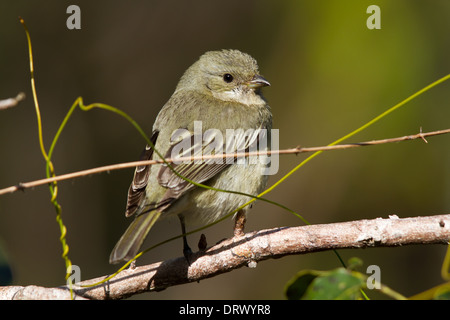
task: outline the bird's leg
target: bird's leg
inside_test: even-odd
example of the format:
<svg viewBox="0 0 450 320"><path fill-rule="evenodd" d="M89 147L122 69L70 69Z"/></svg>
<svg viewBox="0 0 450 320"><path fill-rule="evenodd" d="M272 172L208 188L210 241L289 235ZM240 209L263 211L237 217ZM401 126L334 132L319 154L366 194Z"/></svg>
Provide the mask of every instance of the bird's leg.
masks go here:
<svg viewBox="0 0 450 320"><path fill-rule="evenodd" d="M189 258L192 253L192 251L187 242L186 233L185 223L184 216L180 214L179 216L178 214L179 221L180 219L182 233L183 235L183 254L190 265L190 261Z"/></svg>
<svg viewBox="0 0 450 320"><path fill-rule="evenodd" d="M235 217L234 232L234 236L236 237L240 237L244 235L244 229L246 220L246 216L243 210L239 210L241 211L238 211Z"/></svg>

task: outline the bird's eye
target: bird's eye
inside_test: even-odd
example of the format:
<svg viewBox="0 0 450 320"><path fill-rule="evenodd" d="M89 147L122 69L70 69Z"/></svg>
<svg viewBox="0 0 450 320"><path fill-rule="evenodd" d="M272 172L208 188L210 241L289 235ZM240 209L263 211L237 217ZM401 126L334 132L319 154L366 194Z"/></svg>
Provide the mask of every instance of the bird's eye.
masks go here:
<svg viewBox="0 0 450 320"><path fill-rule="evenodd" d="M231 74L227 73L223 75L223 80L228 83L232 82L234 78L233 77Z"/></svg>

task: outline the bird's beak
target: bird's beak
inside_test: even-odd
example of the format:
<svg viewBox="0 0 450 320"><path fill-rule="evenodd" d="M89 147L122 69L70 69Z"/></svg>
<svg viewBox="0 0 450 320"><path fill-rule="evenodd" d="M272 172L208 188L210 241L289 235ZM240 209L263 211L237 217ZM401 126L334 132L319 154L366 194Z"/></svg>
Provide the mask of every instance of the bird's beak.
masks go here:
<svg viewBox="0 0 450 320"><path fill-rule="evenodd" d="M253 77L253 79L245 83L249 88L258 88L266 86L270 86L270 84L266 79L259 75L257 75Z"/></svg>

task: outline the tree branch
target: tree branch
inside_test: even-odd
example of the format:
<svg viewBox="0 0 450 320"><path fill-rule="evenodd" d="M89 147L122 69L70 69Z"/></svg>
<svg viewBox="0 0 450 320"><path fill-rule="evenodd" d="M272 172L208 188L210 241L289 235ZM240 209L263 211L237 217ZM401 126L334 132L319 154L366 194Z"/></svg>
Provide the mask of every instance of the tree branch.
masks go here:
<svg viewBox="0 0 450 320"><path fill-rule="evenodd" d="M0 110L3 110L12 107L16 106L19 102L25 99L25 94L21 92L15 98L11 98L0 100Z"/></svg>
<svg viewBox="0 0 450 320"><path fill-rule="evenodd" d="M256 267L257 263L269 259L278 258L288 255L309 253L333 249L344 249L399 246L417 244L448 244L450 240L450 214L433 216L408 218L401 219L396 216L391 216L387 219L362 220L349 222L293 227L283 227L252 232L225 240L207 250L194 253L189 266L184 256L144 266L124 270L111 280L101 285L93 287L81 287L102 281L106 276L81 282L74 290L77 299L122 299L139 293L162 290L168 287L202 280L222 274L244 266ZM33 286L23 287L0 287L0 299L43 299L48 298L69 299L70 295L67 287L51 288L45 288Z"/></svg>
<svg viewBox="0 0 450 320"><path fill-rule="evenodd" d="M375 140L357 143L330 146L312 147L297 147L288 149L267 151L234 153L230 154L207 155L196 157L182 157L174 159L170 158L163 160L158 160L136 161L110 165L84 170L52 177L23 183L19 183L15 186L11 186L6 188L0 189L0 195L14 192L58 181L66 180L98 173L140 166L158 164L166 162L171 163L177 161L181 162L186 161L217 159L222 158L247 157L260 155L291 154L295 154L311 152L337 150L376 145L404 141L420 139L427 143L426 137L441 135L450 133L450 129L444 129L431 132L423 133L421 131L417 134L387 139Z"/></svg>

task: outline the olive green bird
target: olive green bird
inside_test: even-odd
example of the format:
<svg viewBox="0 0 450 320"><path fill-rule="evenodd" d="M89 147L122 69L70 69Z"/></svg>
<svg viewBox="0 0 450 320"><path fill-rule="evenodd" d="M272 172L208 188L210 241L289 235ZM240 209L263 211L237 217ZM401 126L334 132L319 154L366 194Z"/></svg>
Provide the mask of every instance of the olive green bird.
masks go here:
<svg viewBox="0 0 450 320"><path fill-rule="evenodd" d="M207 51L182 76L173 94L160 111L154 124L151 140L156 150L163 156L170 158L177 156L199 156L207 151L213 155L217 147L222 147L223 153L235 153L239 150L244 151L259 143L263 129L267 132L268 142L263 151L270 149L270 132L272 125L272 115L269 106L261 94L261 87L270 86L269 82L259 74L257 62L249 55L236 50ZM163 217L177 215L180 220L183 234L186 233L185 224L211 223L218 220L247 202L251 198L239 194L227 193L206 189L195 185L180 177L166 163L157 165L137 167L129 190L125 216L136 216L114 248L110 256L110 264L130 260L138 253L145 238L157 220ZM172 168L185 178L217 189L230 190L253 195L261 193L266 186L267 178L265 171L268 165L267 156L259 155L255 161L236 159L223 159L211 161L187 161L171 164ZM160 159L152 147L147 145L140 160ZM235 133L234 143L225 142L218 138L228 137L229 130ZM191 251L184 236L183 243L183 252L187 258ZM244 222L249 205L239 212L238 216ZM199 135L194 129L200 123L202 131ZM189 148L182 148L187 142L192 143ZM210 137L205 140L206 132L212 133ZM254 134L247 135L248 130Z"/></svg>

